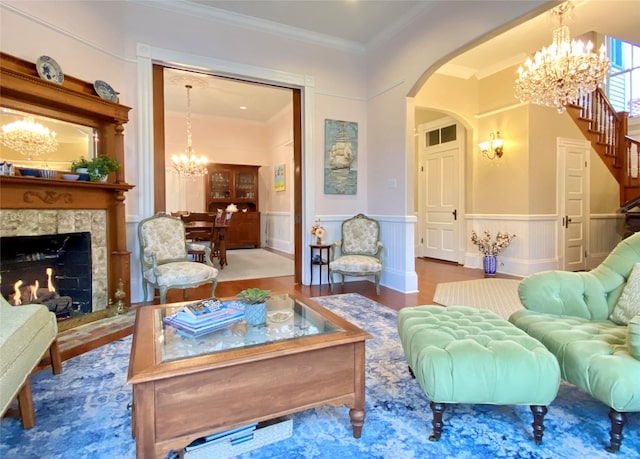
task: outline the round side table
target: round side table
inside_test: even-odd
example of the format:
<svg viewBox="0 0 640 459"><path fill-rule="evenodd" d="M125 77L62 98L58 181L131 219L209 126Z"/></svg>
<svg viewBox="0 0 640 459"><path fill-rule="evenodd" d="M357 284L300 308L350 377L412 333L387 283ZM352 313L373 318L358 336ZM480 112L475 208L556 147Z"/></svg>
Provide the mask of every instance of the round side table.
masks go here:
<svg viewBox="0 0 640 459"><path fill-rule="evenodd" d="M318 265L319 274L320 278L319 285L322 285L322 277L323 267L326 267L327 275L327 284L329 280L329 271L328 267L329 263L329 249L331 245L319 244L310 244L310 284L313 285L313 281L314 267Z"/></svg>

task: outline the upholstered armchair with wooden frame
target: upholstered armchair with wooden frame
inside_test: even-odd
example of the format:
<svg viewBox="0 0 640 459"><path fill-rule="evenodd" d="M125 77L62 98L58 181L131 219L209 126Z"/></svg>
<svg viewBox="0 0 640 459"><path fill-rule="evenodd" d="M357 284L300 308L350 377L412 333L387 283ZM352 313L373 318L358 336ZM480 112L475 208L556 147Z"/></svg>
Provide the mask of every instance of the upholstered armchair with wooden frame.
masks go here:
<svg viewBox="0 0 640 459"><path fill-rule="evenodd" d="M214 268L210 258L211 251L210 247L198 244L188 243L186 240L184 223L179 219L163 213L159 213L141 221L138 227L138 234L140 246L140 257L143 283L144 301L147 302L148 286L159 289L161 305L166 303L166 292L170 289L183 289L183 295L186 299L186 289L200 286L208 283L212 284L211 297L215 296L217 281L218 270ZM204 251L204 263L188 260L188 251Z"/></svg>
<svg viewBox="0 0 640 459"><path fill-rule="evenodd" d="M342 222L341 235L341 240L335 242L330 246L329 279L330 287L333 292L334 274L340 274L344 286L344 276L374 276L377 296L380 294L379 283L382 270L382 254L383 244L379 239L380 227L377 221L362 214L358 215Z"/></svg>

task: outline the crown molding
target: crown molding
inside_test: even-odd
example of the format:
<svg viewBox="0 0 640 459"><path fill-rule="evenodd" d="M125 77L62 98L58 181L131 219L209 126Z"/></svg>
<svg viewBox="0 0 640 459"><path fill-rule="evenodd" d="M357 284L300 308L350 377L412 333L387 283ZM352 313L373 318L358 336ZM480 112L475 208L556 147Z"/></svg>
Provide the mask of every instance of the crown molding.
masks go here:
<svg viewBox="0 0 640 459"><path fill-rule="evenodd" d="M426 9L432 7L431 2L424 1L418 4L405 14L393 24L383 30L369 41L366 46L367 51L368 51L388 40L411 24L420 13Z"/></svg>
<svg viewBox="0 0 640 459"><path fill-rule="evenodd" d="M521 65L523 64L529 56L525 53L519 53L509 58L504 59L492 65L477 71L476 76L478 80L485 78L508 68ZM515 74L514 77L515 80Z"/></svg>
<svg viewBox="0 0 640 459"><path fill-rule="evenodd" d="M87 39L72 32L24 11L12 4L0 1L0 7L12 12L38 25L61 34L79 43L81 43L111 57L128 63L135 63L136 59L130 59L95 42L87 40Z"/></svg>
<svg viewBox="0 0 640 459"><path fill-rule="evenodd" d="M252 30L257 30L286 38L357 54L366 54L366 46L356 42L340 39L323 34L317 33L267 20L258 18L213 7L208 7L185 0L161 1L152 0L128 0L132 3L138 4L143 6L201 18L205 17Z"/></svg>
<svg viewBox="0 0 640 459"><path fill-rule="evenodd" d="M476 73L477 69L470 67L456 64L452 63L445 63L433 73L437 74L454 77L467 80L473 77Z"/></svg>

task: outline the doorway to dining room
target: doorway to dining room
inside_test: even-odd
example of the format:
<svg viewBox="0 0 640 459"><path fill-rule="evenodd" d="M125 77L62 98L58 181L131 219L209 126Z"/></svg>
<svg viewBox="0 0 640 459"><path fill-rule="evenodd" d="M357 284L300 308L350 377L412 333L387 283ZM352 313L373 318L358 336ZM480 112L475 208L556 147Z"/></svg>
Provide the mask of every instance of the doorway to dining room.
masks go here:
<svg viewBox="0 0 640 459"><path fill-rule="evenodd" d="M173 68L153 65L154 81L155 211L177 212L205 212L210 210L211 173L202 177L184 177L172 173L171 157L184 151L190 133L193 149L207 157L210 172L220 165L259 166L257 207L243 205L243 198L231 199L238 209L237 222L244 221L254 209L259 218L249 220L257 222L258 243L250 247L261 247L298 258L295 241L295 201L302 198L297 193L295 170L300 171L300 159L296 159L296 126L301 126L299 90ZM186 83L191 87L190 117L187 121ZM276 187L277 174L285 176ZM190 126L186 128L185 119Z"/></svg>

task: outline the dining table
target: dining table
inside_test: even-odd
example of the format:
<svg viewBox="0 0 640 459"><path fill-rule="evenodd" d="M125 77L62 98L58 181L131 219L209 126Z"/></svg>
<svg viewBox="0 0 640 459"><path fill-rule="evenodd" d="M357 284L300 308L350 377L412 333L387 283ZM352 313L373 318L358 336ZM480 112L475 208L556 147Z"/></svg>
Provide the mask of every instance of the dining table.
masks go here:
<svg viewBox="0 0 640 459"><path fill-rule="evenodd" d="M212 258L218 258L221 270L228 264L226 253L226 238L227 230L230 225L230 220L222 218L217 218L211 221L200 220L194 221L184 221L186 238L195 242L202 241L209 241L211 244L211 254ZM196 258L203 256L202 252L191 251Z"/></svg>

